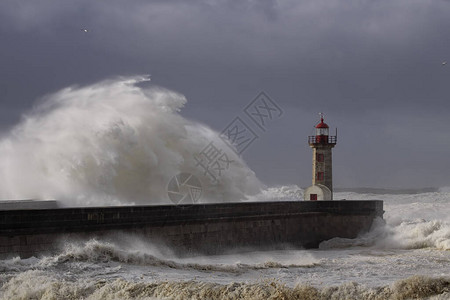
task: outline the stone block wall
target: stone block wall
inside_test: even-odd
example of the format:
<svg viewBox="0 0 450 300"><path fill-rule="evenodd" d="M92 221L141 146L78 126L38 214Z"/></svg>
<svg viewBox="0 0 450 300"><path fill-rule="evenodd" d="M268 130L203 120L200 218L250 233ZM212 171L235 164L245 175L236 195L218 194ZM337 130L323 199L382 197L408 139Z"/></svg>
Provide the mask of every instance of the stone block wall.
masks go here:
<svg viewBox="0 0 450 300"><path fill-rule="evenodd" d="M16 255L29 256L56 250L59 239L102 237L117 232L134 234L150 241L156 241L170 247L179 254L217 254L232 248L236 249L243 248L271 249L285 247L317 247L320 242L335 237L354 238L359 234L369 230L374 218L383 216L383 202L378 200L370 201L305 201L259 202L183 205L105 207L14 210L0 210L0 257L8 257Z"/></svg>

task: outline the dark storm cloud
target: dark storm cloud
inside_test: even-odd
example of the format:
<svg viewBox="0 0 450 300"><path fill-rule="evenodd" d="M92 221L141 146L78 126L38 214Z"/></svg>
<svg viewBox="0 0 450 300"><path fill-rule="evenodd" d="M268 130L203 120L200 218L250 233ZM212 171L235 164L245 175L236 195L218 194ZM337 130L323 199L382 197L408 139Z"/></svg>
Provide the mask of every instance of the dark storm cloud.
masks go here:
<svg viewBox="0 0 450 300"><path fill-rule="evenodd" d="M7 2L2 9L2 27L16 38L34 36L33 45L24 45L30 53L39 48L52 52L56 60L59 53L75 56L71 59L80 62L99 59L98 66L107 63L98 56L106 55L113 59L126 59L137 63L147 63L150 68L154 63L168 64L172 68L231 68L248 76L262 78L286 77L302 86L307 96L320 98L330 104L337 98L351 102L359 101L369 105L382 92L378 100L401 97L418 98L425 95L435 94L442 85L442 78L436 76L431 80L422 80L436 74L436 69L447 53L449 43L445 36L449 23L447 4L407 1L349 1L326 1L306 2L248 1L146 2L107 1L109 3L87 1L71 2L41 1L35 4L20 5L15 2ZM81 28L89 28L88 36L83 36ZM256 73L268 68L271 70L262 76ZM107 61L123 68L124 63ZM410 88L421 84L421 89ZM192 69L191 76L196 76Z"/></svg>
<svg viewBox="0 0 450 300"><path fill-rule="evenodd" d="M448 155L450 147L444 140L450 140L450 136L444 128L448 128L450 66L441 66L442 61L450 59L450 3L446 1L181 1L113 1L1 1L0 6L0 60L2 68L0 72L1 125L5 128L16 122L21 113L31 107L38 97L71 84L84 84L115 75L151 73L155 83L184 93L190 102L182 113L220 130L261 90L265 90L285 108L286 113L278 124L245 153L245 157L258 176L269 182L309 184L310 150L304 144L319 111L325 111L331 125L338 125L342 132L342 142L336 149L336 181L341 185L384 185L407 184L443 185L450 180L443 167L450 168L450 163L436 163L432 155ZM279 157L272 154L280 149L287 154ZM437 135L434 126L437 122L442 133ZM432 151L424 145L440 145ZM420 176L438 171L439 176ZM392 160L392 153L401 153L396 160ZM419 143L422 134L427 142Z"/></svg>

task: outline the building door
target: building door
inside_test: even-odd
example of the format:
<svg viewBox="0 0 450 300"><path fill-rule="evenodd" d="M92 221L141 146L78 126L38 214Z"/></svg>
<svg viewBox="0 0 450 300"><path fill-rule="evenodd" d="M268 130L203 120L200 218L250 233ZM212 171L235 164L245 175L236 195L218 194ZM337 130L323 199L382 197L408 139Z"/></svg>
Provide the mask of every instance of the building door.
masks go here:
<svg viewBox="0 0 450 300"><path fill-rule="evenodd" d="M317 194L310 194L310 200L312 201L316 201L317 199Z"/></svg>

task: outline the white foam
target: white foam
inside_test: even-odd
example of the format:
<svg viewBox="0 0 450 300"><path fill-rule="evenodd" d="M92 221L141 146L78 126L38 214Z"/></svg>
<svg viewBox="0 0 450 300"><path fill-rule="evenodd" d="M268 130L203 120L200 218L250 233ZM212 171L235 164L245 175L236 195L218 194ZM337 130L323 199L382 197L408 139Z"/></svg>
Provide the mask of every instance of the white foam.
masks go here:
<svg viewBox="0 0 450 300"><path fill-rule="evenodd" d="M117 235L114 242L94 239L84 242L64 241L61 253L53 256L44 257L33 264L33 268L44 269L64 264L68 262L81 262L98 263L117 262L135 265L151 266L158 267L165 267L173 269L178 269L240 273L251 270L274 268L303 267L309 267L317 264L319 261L309 254L296 251L262 252L254 251L250 253L242 253L229 255L207 256L199 256L188 258L178 258L168 249L145 241L136 236Z"/></svg>
<svg viewBox="0 0 450 300"><path fill-rule="evenodd" d="M432 296L438 297L448 293L450 278L432 278L420 276L415 276L396 282L391 286L371 288L352 282L347 283L337 286L329 286L322 288L317 288L309 285L299 284L292 288L275 279L252 282L234 282L227 284L200 282L193 280L180 281L144 282L135 282L122 279L97 281L92 279L62 280L49 273L41 271L28 271L12 278L1 287L0 295L4 299L121 299L248 299L397 299L421 299Z"/></svg>
<svg viewBox="0 0 450 300"><path fill-rule="evenodd" d="M261 190L261 192L255 195L248 197L248 201L284 201L282 200L289 201L299 201L303 200L303 190L296 185L291 185L287 186L281 186L269 187L265 189Z"/></svg>
<svg viewBox="0 0 450 300"><path fill-rule="evenodd" d="M201 179L203 191L201 202L236 201L258 192L261 186L255 175L237 155L221 141L217 133L206 126L185 119L178 113L187 101L183 95L160 87L142 88L135 85L147 77L137 76L105 81L83 87L69 87L46 97L6 136L0 140L0 199L57 199L68 205L91 205L139 203L143 204L170 203L167 193L167 186L171 178L181 172L190 172ZM232 162L227 170L223 171L218 184L212 184L211 180L197 164L193 156L199 153L211 142L227 154Z"/></svg>
<svg viewBox="0 0 450 300"><path fill-rule="evenodd" d="M380 199L384 200L384 207L385 211L384 218L386 222L375 222L373 229L368 233L356 239L342 239L338 238L322 243L321 246L323 249L352 247L359 246L372 246L387 249L409 249L432 248L443 250L450 250L450 193L446 192L430 192L432 193L410 194L388 194L382 195L347 193L337 193L339 197L343 197L349 199L359 199L363 200L374 199Z"/></svg>

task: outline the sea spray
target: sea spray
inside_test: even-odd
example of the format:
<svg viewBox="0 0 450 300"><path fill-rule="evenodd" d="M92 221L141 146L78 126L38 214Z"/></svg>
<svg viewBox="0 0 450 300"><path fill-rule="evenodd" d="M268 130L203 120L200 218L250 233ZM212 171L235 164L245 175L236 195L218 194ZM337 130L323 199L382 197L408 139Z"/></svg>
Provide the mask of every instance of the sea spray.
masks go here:
<svg viewBox="0 0 450 300"><path fill-rule="evenodd" d="M291 185L287 186L281 186L269 187L260 191L261 192L250 197L247 197L247 201L303 201L303 189L302 189L296 185Z"/></svg>
<svg viewBox="0 0 450 300"><path fill-rule="evenodd" d="M217 133L206 126L183 118L179 113L187 99L181 94L159 87L142 88L136 85L149 79L144 76L136 76L104 81L85 87L69 87L47 96L30 112L23 117L22 122L0 140L0 199L58 199L62 205L106 205L171 203L167 194L167 186L171 178L182 172L192 173L199 178L202 184L203 194L199 202L216 202L237 201L258 192L262 186L255 175L237 155L219 138ZM213 182L196 163L194 156L202 151L210 142L226 153L231 161L229 169L223 171L218 181Z"/></svg>
<svg viewBox="0 0 450 300"><path fill-rule="evenodd" d="M249 270L256 270L274 268L304 268L313 267L318 265L318 260L307 253L298 253L289 257L289 259L280 259L264 252L238 253L232 255L210 256L199 256L184 258L179 258L168 249L143 241L137 236L131 238L129 237L115 242L93 239L83 242L72 242L66 241L63 248L60 253L52 256L45 256L33 264L33 268L43 270L48 268L75 262L103 263L114 262L124 263L134 265L171 268L171 269L207 271L234 273L242 273ZM0 266L12 266L10 260ZM21 263L16 258L14 263Z"/></svg>
<svg viewBox="0 0 450 300"><path fill-rule="evenodd" d="M320 249L330 249L354 247L373 247L379 249L411 249L434 248L442 250L450 250L450 224L444 221L435 220L429 221L421 219L412 221L404 221L397 225L390 224L379 220L374 222L371 230L367 233L362 234L358 237L354 239L340 238L335 238L322 242L319 246Z"/></svg>
<svg viewBox="0 0 450 300"><path fill-rule="evenodd" d="M440 192L429 192L418 194L406 194L402 195L394 194L385 194L381 195L350 193L336 193L337 197L360 200L383 199L385 211L384 220L375 220L370 231L361 235L355 239L349 239L337 238L321 243L320 248L325 249L355 247L361 246L368 247L374 247L380 249L413 249L434 248L440 250L450 250L450 193L447 188L439 188Z"/></svg>

